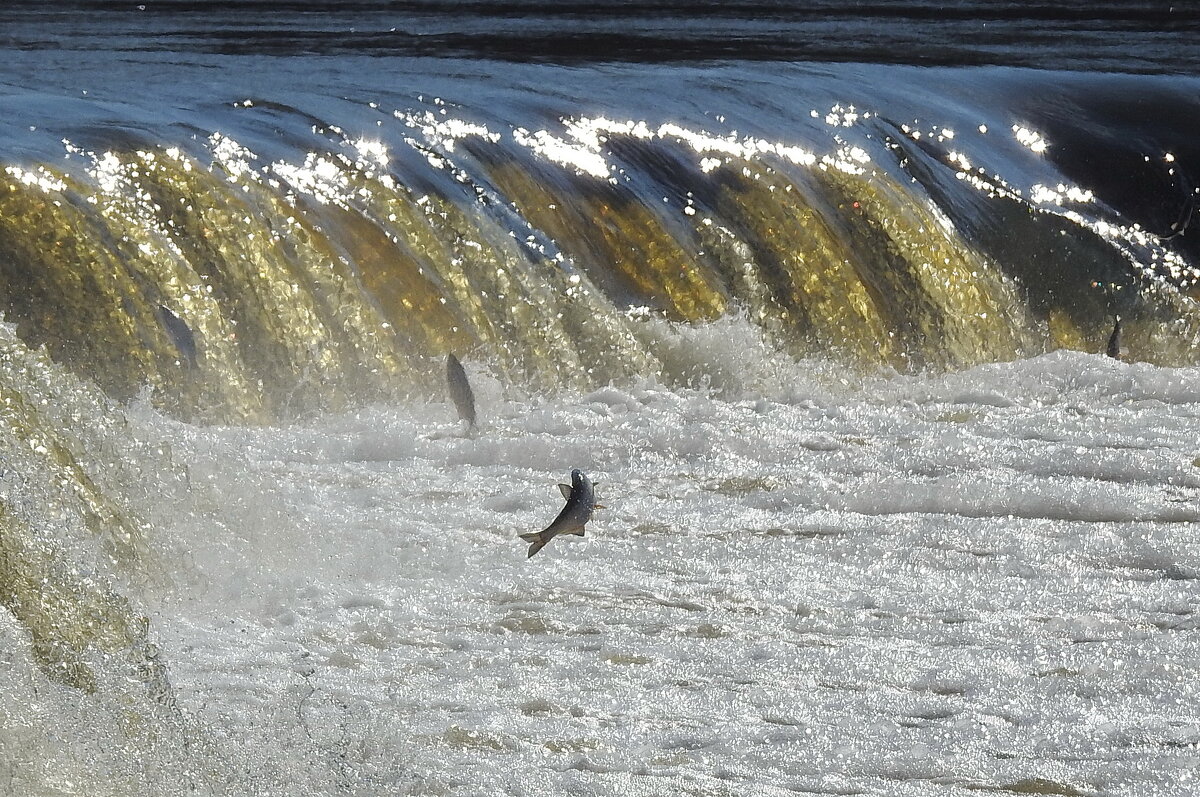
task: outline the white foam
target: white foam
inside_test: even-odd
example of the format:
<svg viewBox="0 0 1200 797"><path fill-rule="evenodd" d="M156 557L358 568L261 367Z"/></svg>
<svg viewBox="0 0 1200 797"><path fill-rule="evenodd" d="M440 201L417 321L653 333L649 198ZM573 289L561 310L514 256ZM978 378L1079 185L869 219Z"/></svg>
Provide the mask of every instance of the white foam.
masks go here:
<svg viewBox="0 0 1200 797"><path fill-rule="evenodd" d="M142 497L163 577L133 596L149 617L191 734L185 747L171 733L130 737L111 755L86 739L107 721L39 673L17 627L4 626L4 727L31 729L13 761L44 760L57 771L13 776L12 785L81 794L84 774L114 794L124 782L164 795L190 788L230 794L486 793L839 793L921 794L951 771L957 788L992 790L1043 781L1064 792L1171 794L1188 787L1199 737L1195 595L1200 549L1191 530L1200 518L1200 479L1194 433L1200 373L1063 353L936 377L832 374L829 364L747 355L738 369L732 325L721 335L680 327L701 362L725 362L729 390L668 388L652 380L555 398L508 395L474 362L482 429L466 434L448 400L386 405L280 428L202 428L165 420L142 404L129 417L138 439L167 438L175 461L188 467L188 490ZM557 488L574 466L591 475L603 505L584 537L559 537L530 561L517 533L545 528L564 504ZM134 777L123 762L144 759L160 762Z"/></svg>
<svg viewBox="0 0 1200 797"><path fill-rule="evenodd" d="M1198 650L1190 639L1200 548L1188 530L1200 518L1194 428L1198 374L1062 353L935 378L884 375L842 388L809 364L783 362L741 397L644 384L603 388L574 398L479 402L487 427L474 435L426 433L454 423L448 402L390 406L285 429L176 429L192 461L192 494L170 510L162 544L179 552L174 588L157 597L156 626L179 696L236 771L273 774L278 793L340 794L353 792L672 793L698 788L767 795L792 790L916 794L951 770L958 783L993 788L1042 778L1057 788L1147 794L1194 771ZM530 561L516 533L543 528L563 504L556 488L574 466L589 472L605 505L583 538L558 538ZM819 402L787 394L788 379L823 385Z"/></svg>

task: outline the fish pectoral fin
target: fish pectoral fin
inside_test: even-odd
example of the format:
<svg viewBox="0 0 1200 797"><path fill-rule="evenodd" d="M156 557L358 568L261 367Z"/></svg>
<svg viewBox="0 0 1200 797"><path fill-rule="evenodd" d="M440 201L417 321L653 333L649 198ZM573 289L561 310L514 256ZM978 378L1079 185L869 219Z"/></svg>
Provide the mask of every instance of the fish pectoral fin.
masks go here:
<svg viewBox="0 0 1200 797"><path fill-rule="evenodd" d="M593 509L605 509L608 508L604 505L599 503L595 503L594 505L593 503Z"/></svg>
<svg viewBox="0 0 1200 797"><path fill-rule="evenodd" d="M557 485L564 498L569 499L571 494L572 489L570 485L560 483Z"/></svg>

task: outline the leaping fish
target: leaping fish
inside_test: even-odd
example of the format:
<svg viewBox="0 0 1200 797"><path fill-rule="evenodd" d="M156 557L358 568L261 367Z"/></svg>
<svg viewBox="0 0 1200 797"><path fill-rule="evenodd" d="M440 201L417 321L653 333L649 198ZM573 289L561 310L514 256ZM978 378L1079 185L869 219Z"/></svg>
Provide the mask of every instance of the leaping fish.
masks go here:
<svg viewBox="0 0 1200 797"><path fill-rule="evenodd" d="M553 522L542 531L519 534L520 539L530 543L527 558L531 558L558 534L570 534L578 536L585 536L585 524L590 521L594 510L605 507L596 502L593 483L580 469L571 470L572 485L560 484L558 486L567 502Z"/></svg>
<svg viewBox="0 0 1200 797"><path fill-rule="evenodd" d="M458 411L460 418L467 421L471 428L476 427L476 414L473 394L464 369L454 354L450 353L447 357L446 366L446 373L449 393Z"/></svg>
<svg viewBox="0 0 1200 797"><path fill-rule="evenodd" d="M196 346L193 332L187 324L165 305L159 304L157 308L157 314L169 337L183 359L188 369L195 370L198 364Z"/></svg>
<svg viewBox="0 0 1200 797"><path fill-rule="evenodd" d="M1114 326L1107 345L1107 356L1117 359L1121 359L1121 343L1122 327L1120 315L1116 315Z"/></svg>

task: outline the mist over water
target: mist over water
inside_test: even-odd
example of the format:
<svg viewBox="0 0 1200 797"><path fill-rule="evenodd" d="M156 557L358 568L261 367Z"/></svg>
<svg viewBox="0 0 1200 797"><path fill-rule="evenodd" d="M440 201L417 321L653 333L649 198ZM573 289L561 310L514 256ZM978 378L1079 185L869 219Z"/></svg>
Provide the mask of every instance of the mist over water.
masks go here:
<svg viewBox="0 0 1200 797"><path fill-rule="evenodd" d="M10 3L0 14L0 792L18 795L325 794L1192 794L1200 741L1195 672L1200 375L1195 211L1200 198L1198 16L1190 7L1128 1L1083 12L1075 4L919 3L348 3ZM583 539L560 536L529 562L517 534L544 528L563 505L557 488L577 466L593 479L602 505ZM479 429L459 423L445 383L446 354L458 355L473 389ZM1121 359L1102 356L1117 314L1123 323Z"/></svg>

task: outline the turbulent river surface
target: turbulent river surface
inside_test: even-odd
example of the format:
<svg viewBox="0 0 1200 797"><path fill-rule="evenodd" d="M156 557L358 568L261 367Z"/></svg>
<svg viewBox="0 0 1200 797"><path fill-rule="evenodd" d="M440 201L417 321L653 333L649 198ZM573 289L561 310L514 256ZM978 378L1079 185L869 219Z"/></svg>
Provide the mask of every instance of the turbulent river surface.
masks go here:
<svg viewBox="0 0 1200 797"><path fill-rule="evenodd" d="M1200 12L1188 3L948 2L211 2L6 3L0 23L0 795L979 795L1193 795L1200 766L1200 541ZM575 467L596 481L600 504L585 537L561 536L530 560L517 535L547 526ZM474 429L459 420L443 377L448 354L463 361L479 417ZM1120 318L1119 357L1104 354Z"/></svg>

